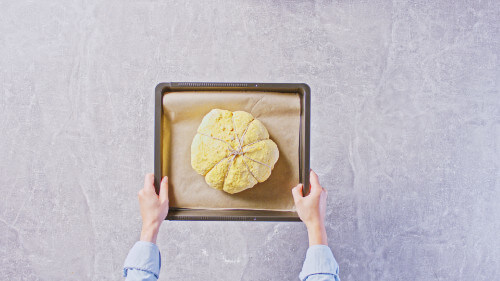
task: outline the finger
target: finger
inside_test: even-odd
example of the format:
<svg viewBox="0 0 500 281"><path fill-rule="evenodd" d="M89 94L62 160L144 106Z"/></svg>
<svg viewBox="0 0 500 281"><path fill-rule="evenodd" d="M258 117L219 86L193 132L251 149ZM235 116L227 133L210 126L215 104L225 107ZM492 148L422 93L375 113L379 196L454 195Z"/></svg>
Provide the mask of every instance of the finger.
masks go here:
<svg viewBox="0 0 500 281"><path fill-rule="evenodd" d="M154 191L154 174L150 173L148 173L147 175L146 173L144 184L144 190L149 191Z"/></svg>
<svg viewBox="0 0 500 281"><path fill-rule="evenodd" d="M321 192L322 190L322 188L319 182L319 179L317 174L311 169L310 174L310 184L312 188L311 187L311 192Z"/></svg>
<svg viewBox="0 0 500 281"><path fill-rule="evenodd" d="M295 202L297 202L303 198L303 184L299 184L293 188L292 189L292 194Z"/></svg>
<svg viewBox="0 0 500 281"><path fill-rule="evenodd" d="M166 175L162 180L160 186L160 191L159 196L161 204L162 203L168 201L168 178Z"/></svg>

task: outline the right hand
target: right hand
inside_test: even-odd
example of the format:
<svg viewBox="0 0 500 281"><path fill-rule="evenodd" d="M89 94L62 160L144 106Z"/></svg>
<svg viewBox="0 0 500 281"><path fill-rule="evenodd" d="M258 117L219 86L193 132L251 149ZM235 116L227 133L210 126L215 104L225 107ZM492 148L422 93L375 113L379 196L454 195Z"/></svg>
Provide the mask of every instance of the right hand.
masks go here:
<svg viewBox="0 0 500 281"><path fill-rule="evenodd" d="M300 218L305 224L308 230L310 245L321 244L327 244L326 230L324 224L326 209L327 192L320 184L317 174L311 170L310 173L310 181L311 185L310 192L307 196L303 197L303 185L299 184L292 189L292 192L297 212Z"/></svg>

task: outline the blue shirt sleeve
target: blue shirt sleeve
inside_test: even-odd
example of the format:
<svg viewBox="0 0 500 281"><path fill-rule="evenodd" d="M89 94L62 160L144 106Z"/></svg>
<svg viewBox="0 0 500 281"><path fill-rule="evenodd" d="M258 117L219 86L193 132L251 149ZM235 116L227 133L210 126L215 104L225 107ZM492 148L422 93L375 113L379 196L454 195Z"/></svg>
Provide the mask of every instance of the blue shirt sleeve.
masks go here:
<svg viewBox="0 0 500 281"><path fill-rule="evenodd" d="M124 264L123 274L127 281L136 281L140 280L149 281L156 281L158 278L161 266L161 259L160 252L156 244L149 242L141 241L137 241L129 252Z"/></svg>
<svg viewBox="0 0 500 281"><path fill-rule="evenodd" d="M332 252L328 246L324 245L314 245L309 247L306 254L306 258L303 265L302 270L299 275L300 281L340 281L339 276L339 267L334 257Z"/></svg>

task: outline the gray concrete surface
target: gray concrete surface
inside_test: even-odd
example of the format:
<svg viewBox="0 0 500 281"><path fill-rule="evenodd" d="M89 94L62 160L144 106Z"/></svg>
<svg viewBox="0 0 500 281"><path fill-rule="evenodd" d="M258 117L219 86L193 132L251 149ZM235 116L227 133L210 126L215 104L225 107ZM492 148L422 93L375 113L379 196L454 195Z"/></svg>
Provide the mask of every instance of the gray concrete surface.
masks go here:
<svg viewBox="0 0 500 281"><path fill-rule="evenodd" d="M500 5L498 1L308 1L0 1L0 280L121 280L122 263L129 249L139 237L140 219L136 197L145 173L153 171L153 89L161 81L215 81L306 82L312 87L312 165L329 191L327 223L329 243L339 263L342 280L496 280L500 274L500 192L499 175L500 101L499 97ZM307 248L305 227L301 223L167 222L162 227L158 242L164 260L160 280L296 280Z"/></svg>

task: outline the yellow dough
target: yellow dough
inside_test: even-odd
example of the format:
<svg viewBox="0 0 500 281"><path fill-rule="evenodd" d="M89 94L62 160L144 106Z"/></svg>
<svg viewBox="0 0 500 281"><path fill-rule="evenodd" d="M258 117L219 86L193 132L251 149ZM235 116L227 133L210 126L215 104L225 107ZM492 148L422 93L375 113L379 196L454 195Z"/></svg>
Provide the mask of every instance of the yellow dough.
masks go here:
<svg viewBox="0 0 500 281"><path fill-rule="evenodd" d="M232 194L240 192L268 179L275 164L279 157L278 147L269 137L268 131L262 123L247 112L241 111L232 112L227 110L212 109L203 119L193 140L191 147L191 164L194 170L205 177L207 184L212 187Z"/></svg>

